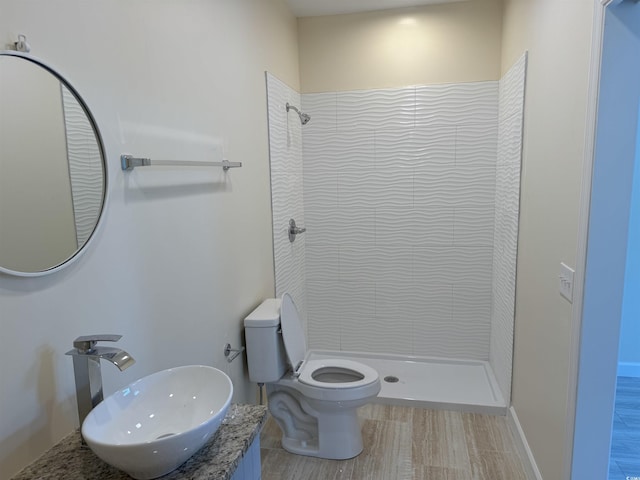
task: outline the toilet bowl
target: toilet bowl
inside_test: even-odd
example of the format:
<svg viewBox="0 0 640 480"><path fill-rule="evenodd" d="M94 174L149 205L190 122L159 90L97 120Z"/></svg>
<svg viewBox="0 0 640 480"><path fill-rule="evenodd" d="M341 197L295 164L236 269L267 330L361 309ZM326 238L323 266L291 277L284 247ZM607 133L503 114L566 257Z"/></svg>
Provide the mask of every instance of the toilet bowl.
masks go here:
<svg viewBox="0 0 640 480"><path fill-rule="evenodd" d="M357 362L340 358L309 360L303 328L295 303L289 294L284 294L282 299L269 299L264 302L245 319L246 344L250 379L259 383L266 383L269 410L283 432L282 447L292 453L331 459L345 459L357 456L363 449L361 430L357 415L357 408L368 403L376 397L381 387L378 373L375 369Z"/></svg>

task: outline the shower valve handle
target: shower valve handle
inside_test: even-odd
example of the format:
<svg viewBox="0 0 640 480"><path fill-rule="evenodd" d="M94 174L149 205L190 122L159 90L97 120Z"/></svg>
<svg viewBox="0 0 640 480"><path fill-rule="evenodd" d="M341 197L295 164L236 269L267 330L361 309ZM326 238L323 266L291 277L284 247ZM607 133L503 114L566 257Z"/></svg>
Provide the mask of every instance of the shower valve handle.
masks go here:
<svg viewBox="0 0 640 480"><path fill-rule="evenodd" d="M290 242L294 242L297 235L305 232L307 228L301 228L297 226L295 221L294 219L290 219L289 224L289 228L288 233Z"/></svg>

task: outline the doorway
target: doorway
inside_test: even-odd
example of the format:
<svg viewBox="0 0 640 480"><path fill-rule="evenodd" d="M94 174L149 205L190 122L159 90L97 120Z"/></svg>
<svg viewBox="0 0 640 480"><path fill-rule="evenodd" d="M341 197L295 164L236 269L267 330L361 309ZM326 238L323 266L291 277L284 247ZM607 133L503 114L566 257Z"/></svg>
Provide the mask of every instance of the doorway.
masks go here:
<svg viewBox="0 0 640 480"><path fill-rule="evenodd" d="M604 12L604 23L594 160L593 166L582 315L578 382L571 479L608 478L615 398L623 309L634 170L637 156L638 107L640 100L640 4L631 0L611 2ZM640 477L640 470L636 472L632 464L625 464L625 470L613 460L610 480Z"/></svg>

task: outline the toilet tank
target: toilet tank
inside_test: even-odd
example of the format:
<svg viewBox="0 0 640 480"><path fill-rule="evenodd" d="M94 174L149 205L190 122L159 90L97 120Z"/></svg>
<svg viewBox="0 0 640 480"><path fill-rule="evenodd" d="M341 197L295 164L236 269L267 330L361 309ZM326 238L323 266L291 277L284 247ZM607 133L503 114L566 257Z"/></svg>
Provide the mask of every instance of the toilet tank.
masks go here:
<svg viewBox="0 0 640 480"><path fill-rule="evenodd" d="M266 299L244 319L247 358L250 381L258 383L268 383L277 381L284 375L287 366L285 352L280 329L280 299Z"/></svg>

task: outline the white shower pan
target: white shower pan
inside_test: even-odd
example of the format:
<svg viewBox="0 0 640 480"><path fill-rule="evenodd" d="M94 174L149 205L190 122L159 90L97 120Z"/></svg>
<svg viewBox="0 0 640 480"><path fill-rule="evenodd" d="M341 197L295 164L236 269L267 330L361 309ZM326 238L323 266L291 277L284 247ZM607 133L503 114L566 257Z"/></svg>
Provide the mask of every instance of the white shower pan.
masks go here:
<svg viewBox="0 0 640 480"><path fill-rule="evenodd" d="M452 410L485 414L506 415L507 406L488 361L463 360L429 357L414 357L391 355L381 355L368 353L324 351L316 350L310 352L310 359L334 358L338 355L342 358L353 359L377 370L380 376L382 388L375 402L384 404Z"/></svg>

